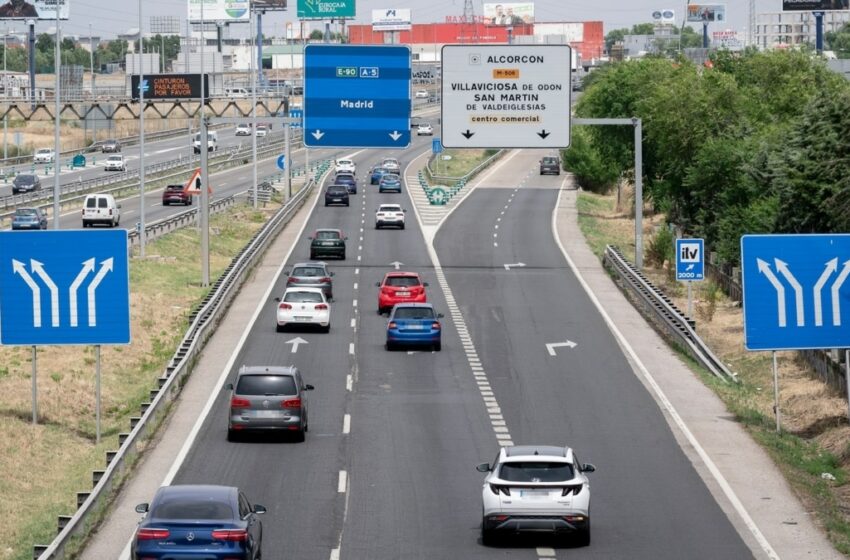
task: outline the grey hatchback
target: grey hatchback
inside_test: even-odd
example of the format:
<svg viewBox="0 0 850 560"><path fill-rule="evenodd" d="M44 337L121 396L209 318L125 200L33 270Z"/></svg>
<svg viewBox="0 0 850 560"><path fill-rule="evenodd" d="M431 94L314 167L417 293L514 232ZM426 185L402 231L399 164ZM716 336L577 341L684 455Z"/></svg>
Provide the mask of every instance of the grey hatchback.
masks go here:
<svg viewBox="0 0 850 560"><path fill-rule="evenodd" d="M560 175L560 161L558 157L550 156L545 156L540 161L540 175L552 173L556 175Z"/></svg>
<svg viewBox="0 0 850 560"><path fill-rule="evenodd" d="M333 298L333 287L332 278L335 273L328 271L327 264L319 261L320 262L312 262L298 263L294 265L292 270L287 273L287 282L286 287L306 287L322 289L327 299L330 300Z"/></svg>
<svg viewBox="0 0 850 560"><path fill-rule="evenodd" d="M293 431L297 441L304 441L308 426L308 404L305 392L315 389L312 385L304 384L300 371L295 366L241 366L235 384L227 384L225 388L230 391L228 430L227 441L234 441L238 434L253 431L263 432L276 431Z"/></svg>

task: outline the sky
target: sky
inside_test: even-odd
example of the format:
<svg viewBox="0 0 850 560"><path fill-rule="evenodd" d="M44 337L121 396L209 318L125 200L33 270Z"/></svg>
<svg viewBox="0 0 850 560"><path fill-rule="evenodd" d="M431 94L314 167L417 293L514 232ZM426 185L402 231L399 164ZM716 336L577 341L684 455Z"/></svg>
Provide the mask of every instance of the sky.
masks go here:
<svg viewBox="0 0 850 560"><path fill-rule="evenodd" d="M536 21L603 21L606 34L612 30L652 21L651 14L654 10L675 9L677 22L681 23L687 2L683 0L534 0ZM138 28L138 0L70 0L70 19L62 24L63 34L88 36L90 24L95 37L111 38L132 28ZM356 0L356 23L371 23L371 9L411 8L414 23L444 22L447 15L462 16L465 0ZM727 25L713 24L709 31L731 29L744 31L748 22L749 0L711 0L692 3L726 4ZM174 15L186 20L187 0L142 0L145 32L149 31L149 17L153 15ZM285 22L296 22L296 0L289 0L289 11L264 16L264 34L282 37L285 33ZM756 0L757 12L781 11L781 0ZM231 37L247 36L248 24L233 26ZM42 21L37 24L36 31L52 29L53 22ZM482 14L482 0L473 0L476 14ZM24 25L19 22L9 22L11 29L21 31Z"/></svg>

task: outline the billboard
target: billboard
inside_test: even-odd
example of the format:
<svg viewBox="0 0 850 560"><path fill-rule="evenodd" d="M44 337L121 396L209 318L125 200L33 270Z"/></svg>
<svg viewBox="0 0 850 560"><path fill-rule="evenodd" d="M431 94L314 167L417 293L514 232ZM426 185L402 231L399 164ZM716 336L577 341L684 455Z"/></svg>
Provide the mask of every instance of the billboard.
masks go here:
<svg viewBox="0 0 850 560"><path fill-rule="evenodd" d="M0 19L25 19L56 20L56 8L57 0L0 0ZM59 18L66 21L69 17L69 0L58 0L59 12Z"/></svg>
<svg viewBox="0 0 850 560"><path fill-rule="evenodd" d="M487 3L483 4L483 16L486 23L493 25L516 25L529 24L534 22L534 4L531 2L523 2L521 3Z"/></svg>
<svg viewBox="0 0 850 560"><path fill-rule="evenodd" d="M840 10L845 10L850 9L850 0L783 0L781 8L785 11L817 11Z"/></svg>
<svg viewBox="0 0 850 560"><path fill-rule="evenodd" d="M322 19L355 18L355 0L297 0L297 17L303 19Z"/></svg>
<svg viewBox="0 0 850 560"><path fill-rule="evenodd" d="M675 22L675 11L671 9L666 9L662 10L654 10L652 13L652 18L654 23L665 24L671 24Z"/></svg>
<svg viewBox="0 0 850 560"><path fill-rule="evenodd" d="M687 5L687 22L726 22L725 9L725 5L711 4L705 4L701 5Z"/></svg>
<svg viewBox="0 0 850 560"><path fill-rule="evenodd" d="M214 22L221 21L226 23L241 22L248 22L250 17L250 0L188 0L188 18L190 22Z"/></svg>
<svg viewBox="0 0 850 560"><path fill-rule="evenodd" d="M201 99L201 74L155 74L144 76L144 99ZM131 76L132 99L137 100L139 88L139 74ZM205 97L209 97L209 86L208 75L204 74Z"/></svg>
<svg viewBox="0 0 850 560"><path fill-rule="evenodd" d="M386 31L411 30L411 9L372 9L372 22L373 30L378 31Z"/></svg>
<svg viewBox="0 0 850 560"><path fill-rule="evenodd" d="M253 0L253 6L255 11L279 11L287 9L287 0Z"/></svg>

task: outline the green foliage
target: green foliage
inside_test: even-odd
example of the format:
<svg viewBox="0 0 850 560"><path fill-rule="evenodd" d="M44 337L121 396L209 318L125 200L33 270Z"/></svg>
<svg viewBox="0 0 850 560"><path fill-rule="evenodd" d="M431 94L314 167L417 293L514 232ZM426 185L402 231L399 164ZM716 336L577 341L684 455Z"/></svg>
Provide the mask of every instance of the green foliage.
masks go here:
<svg viewBox="0 0 850 560"><path fill-rule="evenodd" d="M837 31L832 32L830 31L825 33L824 39L828 49L833 51L839 59L845 59L850 58L850 24L846 24Z"/></svg>
<svg viewBox="0 0 850 560"><path fill-rule="evenodd" d="M646 252L646 260L648 264L660 267L666 262L671 262L675 259L674 237L670 228L662 225L650 240Z"/></svg>
<svg viewBox="0 0 850 560"><path fill-rule="evenodd" d="M578 127L572 130L571 147L561 153L564 169L574 173L578 182L584 189L601 194L606 193L619 176L619 171L613 167L604 164L601 156L590 139L590 131L585 127Z"/></svg>

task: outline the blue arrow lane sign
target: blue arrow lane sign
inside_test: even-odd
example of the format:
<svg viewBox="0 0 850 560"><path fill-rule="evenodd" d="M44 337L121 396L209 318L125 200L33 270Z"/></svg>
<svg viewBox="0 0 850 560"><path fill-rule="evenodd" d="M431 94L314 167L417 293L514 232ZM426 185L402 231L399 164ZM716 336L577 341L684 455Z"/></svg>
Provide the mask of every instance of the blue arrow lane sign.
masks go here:
<svg viewBox="0 0 850 560"><path fill-rule="evenodd" d="M410 50L407 46L308 45L305 49L304 122L304 144L309 147L406 148L410 142L410 79L411 73Z"/></svg>
<svg viewBox="0 0 850 560"><path fill-rule="evenodd" d="M128 242L126 230L84 231L80 230L58 231L0 231L0 345L69 345L128 344L130 340Z"/></svg>
<svg viewBox="0 0 850 560"><path fill-rule="evenodd" d="M850 234L812 234L808 235L747 235L742 237L741 244L745 345L748 350L780 350L845 348L850 347L850 252Z"/></svg>
<svg viewBox="0 0 850 560"><path fill-rule="evenodd" d="M434 138L432 141L432 153L434 154L438 154L442 152L443 151L442 146L442 144L440 138Z"/></svg>

